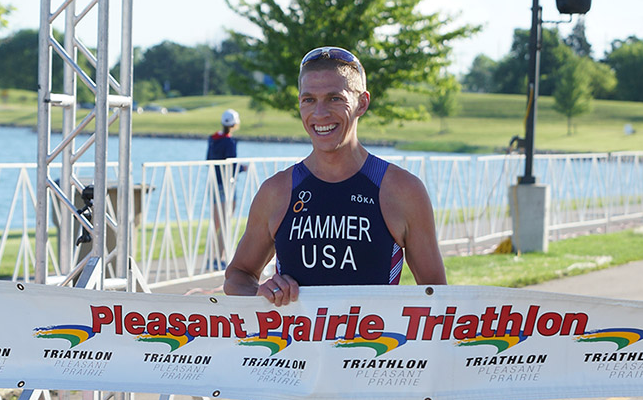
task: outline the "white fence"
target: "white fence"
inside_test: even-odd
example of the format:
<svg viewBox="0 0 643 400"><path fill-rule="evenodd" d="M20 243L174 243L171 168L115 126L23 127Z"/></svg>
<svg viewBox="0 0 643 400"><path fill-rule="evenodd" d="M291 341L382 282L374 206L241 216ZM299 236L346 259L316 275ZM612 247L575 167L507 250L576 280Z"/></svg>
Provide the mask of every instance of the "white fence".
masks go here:
<svg viewBox="0 0 643 400"><path fill-rule="evenodd" d="M230 161L215 161L148 163L143 164L140 204L134 207L137 211L133 248L133 256L141 269L146 283L153 285L221 270L234 251L244 228L250 204L261 183L276 172L284 169L298 160L294 158L247 158ZM418 176L425 184L433 203L438 241L444 255L476 253L488 249L512 233L508 209L508 188L523 173L524 156L441 157L392 157L386 158ZM534 174L541 182L551 185L550 237L554 240L568 230L589 230L627 220L643 220L643 152L623 152L608 154L539 155L534 159ZM35 178L35 164L0 164L0 223L3 228L0 244L0 263L14 266L13 280L28 280L33 267L35 196L33 185ZM48 243L49 259L56 260L54 246ZM53 262L53 274L60 274L60 268ZM217 178L216 168L221 168L220 179Z"/></svg>

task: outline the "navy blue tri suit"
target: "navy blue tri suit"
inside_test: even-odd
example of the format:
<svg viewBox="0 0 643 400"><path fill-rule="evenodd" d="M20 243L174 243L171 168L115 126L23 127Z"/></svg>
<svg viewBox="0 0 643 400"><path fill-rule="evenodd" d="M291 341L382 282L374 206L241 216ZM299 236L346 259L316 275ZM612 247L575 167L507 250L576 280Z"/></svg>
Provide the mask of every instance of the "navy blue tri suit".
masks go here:
<svg viewBox="0 0 643 400"><path fill-rule="evenodd" d="M275 235L278 274L290 275L302 286L337 285L398 284L403 262L403 250L396 244L385 223L379 201L380 186L389 163L369 154L360 171L342 182L331 183L320 180L301 162L295 165L292 171L292 191L288 210Z"/></svg>

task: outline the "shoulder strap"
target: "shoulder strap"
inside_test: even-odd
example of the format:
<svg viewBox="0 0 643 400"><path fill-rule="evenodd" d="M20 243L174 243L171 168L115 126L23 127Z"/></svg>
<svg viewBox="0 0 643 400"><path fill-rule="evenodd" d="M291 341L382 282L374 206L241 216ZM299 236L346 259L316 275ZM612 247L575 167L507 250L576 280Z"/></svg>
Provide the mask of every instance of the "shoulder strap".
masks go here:
<svg viewBox="0 0 643 400"><path fill-rule="evenodd" d="M292 188L293 190L300 185L305 178L311 174L310 170L306 167L302 161L294 165L292 173Z"/></svg>
<svg viewBox="0 0 643 400"><path fill-rule="evenodd" d="M384 175L388 167L389 163L369 153L368 157L361 170L361 172L365 175L378 187L380 187Z"/></svg>

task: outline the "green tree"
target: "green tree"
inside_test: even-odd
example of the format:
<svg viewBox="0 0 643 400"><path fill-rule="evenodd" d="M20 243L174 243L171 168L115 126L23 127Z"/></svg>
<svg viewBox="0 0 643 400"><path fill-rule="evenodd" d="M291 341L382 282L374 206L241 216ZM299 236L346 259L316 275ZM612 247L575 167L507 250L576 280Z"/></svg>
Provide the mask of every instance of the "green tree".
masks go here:
<svg viewBox="0 0 643 400"><path fill-rule="evenodd" d="M424 15L417 10L418 0L373 0L365 1L343 0L293 0L283 7L275 0L252 1L240 0L236 6L225 0L229 7L239 15L249 20L261 30L261 34L256 37L237 32L230 32L231 38L239 47L240 51L235 58L246 71L256 72L269 79L256 80L249 76L234 76L230 83L240 90L258 100L276 108L296 112L297 98L297 79L301 57L310 50L321 45L335 45L349 49L360 59L366 71L372 97L371 110L374 114L387 119L420 119L428 116L424 107L402 107L389 100L386 95L388 88L400 88L428 92L427 86L435 85L444 66L448 65L452 41L467 37L479 28L466 26L450 29L451 20L438 14Z"/></svg>
<svg viewBox="0 0 643 400"><path fill-rule="evenodd" d="M591 78L588 70L590 61L587 58L573 57L560 70L558 76L558 84L553 94L555 103L554 107L556 111L566 116L568 121L568 135L572 135L572 118L589 111L591 102Z"/></svg>
<svg viewBox="0 0 643 400"><path fill-rule="evenodd" d="M239 95L244 93L237 88L228 83L238 77L244 77L249 80L251 73L245 70L239 61L237 56L241 51L237 43L228 38L222 42L213 49L214 58L213 65L213 71L217 71L212 78L212 86L214 84L215 92L221 94L235 94Z"/></svg>
<svg viewBox="0 0 643 400"><path fill-rule="evenodd" d="M255 112L255 115L258 121L254 126L259 127L263 126L263 122L265 114L266 109L267 107L265 103L258 102L255 98L251 98L249 102L248 107Z"/></svg>
<svg viewBox="0 0 643 400"><path fill-rule="evenodd" d="M588 41L585 32L585 15L580 15L576 24L569 35L564 39L564 43L569 47L570 47L575 54L581 57L591 57L592 50L591 49L591 45Z"/></svg>
<svg viewBox="0 0 643 400"><path fill-rule="evenodd" d="M615 72L610 66L602 62L591 62L587 64L591 81L592 97L598 99L614 99L617 83Z"/></svg>
<svg viewBox="0 0 643 400"><path fill-rule="evenodd" d="M21 89L37 91L38 87L38 31L27 29L19 31L0 41L0 87ZM52 91L57 92L63 91L63 60L54 53L52 60ZM83 83L79 83L77 93L78 102L92 102L95 96ZM86 58L80 53L77 62L91 77L95 71ZM54 31L54 38L61 43L63 39L62 33Z"/></svg>
<svg viewBox="0 0 643 400"><path fill-rule="evenodd" d="M22 89L37 91L38 79L38 30L26 29L17 32L1 40L0 41L0 87ZM62 77L63 67L62 60L58 57L53 57L52 82L54 91L58 91L62 90ZM54 36L58 41L62 40L62 36L59 32L54 32Z"/></svg>
<svg viewBox="0 0 643 400"><path fill-rule="evenodd" d="M500 93L526 93L528 68L529 64L529 44L530 30L515 29L511 51L499 62L494 75L494 80ZM556 72L565 64L567 59L574 53L564 44L560 38L558 30L554 29L543 29L540 66L540 76L539 95L549 95L553 93L556 81Z"/></svg>
<svg viewBox="0 0 643 400"><path fill-rule="evenodd" d="M494 73L498 65L498 63L487 56L483 54L479 54L474 60L468 73L464 77L462 82L465 91L487 93L493 93L496 89L496 85L494 79Z"/></svg>
<svg viewBox="0 0 643 400"><path fill-rule="evenodd" d="M165 97L163 89L158 81L153 79L151 80L138 80L134 81L133 90L133 100L140 104L150 102Z"/></svg>
<svg viewBox="0 0 643 400"><path fill-rule="evenodd" d="M4 28L8 26L8 21L6 18L11 12L11 11L15 9L11 6L5 6L1 4L0 5L0 29Z"/></svg>
<svg viewBox="0 0 643 400"><path fill-rule="evenodd" d="M618 82L616 89L616 98L621 100L638 101L643 101L643 79L641 79L641 71L643 71L643 41L633 36L623 40L617 40L613 42L611 52L607 54L606 61L615 71L616 77Z"/></svg>
<svg viewBox="0 0 643 400"><path fill-rule="evenodd" d="M205 63L205 57L199 49L185 46L169 41L165 41L146 50L141 61L134 65L134 80L156 80L163 88L164 92L168 93L172 90L181 95L201 95L203 86L203 74Z"/></svg>
<svg viewBox="0 0 643 400"><path fill-rule="evenodd" d="M138 46L134 46L132 51L133 65L137 65L138 64L142 61L143 57L143 52L142 48ZM118 80L120 79L120 62L117 62L110 70L110 74Z"/></svg>
<svg viewBox="0 0 643 400"><path fill-rule="evenodd" d="M440 118L440 129L439 133L443 134L448 132L448 128L446 118L455 115L459 109L459 105L457 100L457 96L461 89L459 85L452 76L449 76L440 82L442 83L436 88L434 93L430 98L430 109L433 114Z"/></svg>
<svg viewBox="0 0 643 400"><path fill-rule="evenodd" d="M233 72L243 75L243 71L239 66L228 60L229 55L238 51L235 45L228 40L221 43L218 47L212 48L206 45L200 45L193 47L184 46L170 41L165 41L144 51L140 57L135 58L134 69L134 80L157 81L161 86L166 94L186 95L202 95L205 86L210 94L228 94L232 92L227 82L228 75ZM208 82L203 82L205 76Z"/></svg>

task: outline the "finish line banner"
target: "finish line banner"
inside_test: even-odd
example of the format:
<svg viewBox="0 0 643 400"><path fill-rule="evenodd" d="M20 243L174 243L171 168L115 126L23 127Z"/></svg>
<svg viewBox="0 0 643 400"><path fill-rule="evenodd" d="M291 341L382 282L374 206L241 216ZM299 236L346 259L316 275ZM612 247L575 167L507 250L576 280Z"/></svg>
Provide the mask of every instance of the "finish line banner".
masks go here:
<svg viewBox="0 0 643 400"><path fill-rule="evenodd" d="M634 396L643 392L643 301L622 301L503 288L463 286L379 286L302 288L299 301L278 309L260 297L164 295L97 291L0 282L0 314L4 325L0 333L0 387L162 393L240 399L471 399L529 399Z"/></svg>

